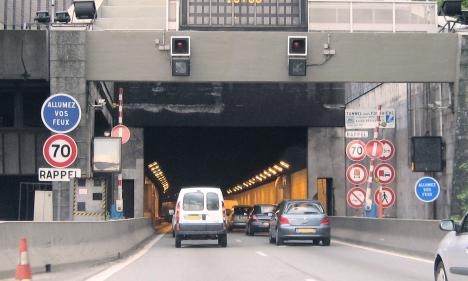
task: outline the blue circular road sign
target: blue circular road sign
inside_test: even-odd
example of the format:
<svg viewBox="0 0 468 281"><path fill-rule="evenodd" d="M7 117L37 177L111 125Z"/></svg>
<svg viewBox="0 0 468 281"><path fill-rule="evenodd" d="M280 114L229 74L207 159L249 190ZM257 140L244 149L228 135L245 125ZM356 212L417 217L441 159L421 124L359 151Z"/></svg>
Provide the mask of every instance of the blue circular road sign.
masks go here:
<svg viewBox="0 0 468 281"><path fill-rule="evenodd" d="M59 93L49 97L42 105L41 114L42 120L44 124L47 128L53 132L58 133L67 133L71 131L77 127L80 121L81 117L81 109L79 104L75 98L67 94L63 93Z"/></svg>
<svg viewBox="0 0 468 281"><path fill-rule="evenodd" d="M423 201L424 202L431 202L435 201L438 197L440 193L440 185L437 180L431 177L423 177L419 179L418 180L415 185L415 193L419 200Z"/></svg>

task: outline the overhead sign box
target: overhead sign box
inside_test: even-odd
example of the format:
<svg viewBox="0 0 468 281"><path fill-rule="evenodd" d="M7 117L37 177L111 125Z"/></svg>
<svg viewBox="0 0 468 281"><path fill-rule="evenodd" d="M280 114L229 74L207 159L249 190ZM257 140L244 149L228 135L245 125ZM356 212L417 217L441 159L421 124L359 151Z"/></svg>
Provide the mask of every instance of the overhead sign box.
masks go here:
<svg viewBox="0 0 468 281"><path fill-rule="evenodd" d="M49 168L39 168L38 175L39 173L39 181L63 181L67 182L71 180L73 178L80 178L81 176L81 169L73 169L69 168L65 169Z"/></svg>
<svg viewBox="0 0 468 281"><path fill-rule="evenodd" d="M380 123L377 117L378 111L374 109L345 109L345 125L346 129L374 129L378 124L380 128L395 128L396 119L395 110L393 109L382 109L380 116Z"/></svg>

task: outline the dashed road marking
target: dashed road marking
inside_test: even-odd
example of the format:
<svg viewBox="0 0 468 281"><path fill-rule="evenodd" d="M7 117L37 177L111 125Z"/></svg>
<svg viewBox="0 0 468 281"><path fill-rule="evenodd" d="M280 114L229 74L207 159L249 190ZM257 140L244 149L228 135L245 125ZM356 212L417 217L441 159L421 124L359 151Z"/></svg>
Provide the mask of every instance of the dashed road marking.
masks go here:
<svg viewBox="0 0 468 281"><path fill-rule="evenodd" d="M268 255L260 251L256 251L257 254L264 257L268 256Z"/></svg>

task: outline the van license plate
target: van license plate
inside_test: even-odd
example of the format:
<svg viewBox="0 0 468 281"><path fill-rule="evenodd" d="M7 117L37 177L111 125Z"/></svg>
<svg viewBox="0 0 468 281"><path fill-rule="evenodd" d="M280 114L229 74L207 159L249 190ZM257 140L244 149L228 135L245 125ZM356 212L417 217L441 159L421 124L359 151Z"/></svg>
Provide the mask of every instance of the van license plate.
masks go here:
<svg viewBox="0 0 468 281"><path fill-rule="evenodd" d="M298 233L314 233L317 231L313 228L297 228L296 231Z"/></svg>
<svg viewBox="0 0 468 281"><path fill-rule="evenodd" d="M190 215L186 215L183 217L187 220L201 220L201 215L197 214L188 214Z"/></svg>

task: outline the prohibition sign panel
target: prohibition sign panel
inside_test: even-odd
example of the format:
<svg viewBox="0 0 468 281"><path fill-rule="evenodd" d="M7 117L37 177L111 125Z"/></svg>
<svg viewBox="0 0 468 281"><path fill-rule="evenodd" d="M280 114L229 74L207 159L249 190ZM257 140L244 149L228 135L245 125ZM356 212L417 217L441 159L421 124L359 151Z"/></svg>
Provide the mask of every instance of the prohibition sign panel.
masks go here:
<svg viewBox="0 0 468 281"><path fill-rule="evenodd" d="M362 165L358 163L354 163L348 167L346 172L346 176L348 180L351 184L358 185L363 183L367 180L368 174L367 169Z"/></svg>
<svg viewBox="0 0 468 281"><path fill-rule="evenodd" d="M366 193L366 192L363 188L359 187L352 187L348 192L346 197L348 205L353 208L362 208L363 205L365 201Z"/></svg>
<svg viewBox="0 0 468 281"><path fill-rule="evenodd" d="M391 188L387 187L382 187L382 192L380 192L380 188L376 189L375 193L374 194L374 200L377 205L382 205L383 208L389 208L393 206L395 202L396 198L396 194L395 193Z"/></svg>
<svg viewBox="0 0 468 281"><path fill-rule="evenodd" d="M366 155L371 158L380 158L384 150L383 145L379 140L370 140L366 145L365 147Z"/></svg>
<svg viewBox="0 0 468 281"><path fill-rule="evenodd" d="M47 163L52 166L56 168L65 168L71 165L75 160L77 156L78 152L77 146L75 141L69 136L64 134L55 134L48 138L45 142L43 148L43 155Z"/></svg>
<svg viewBox="0 0 468 281"><path fill-rule="evenodd" d="M365 148L365 144L363 141L359 140L352 140L347 144L346 149L346 154L349 159L353 161L359 161L365 158L366 157Z"/></svg>
<svg viewBox="0 0 468 281"><path fill-rule="evenodd" d="M385 161L389 160L392 158L393 158L395 151L395 147L391 141L384 139L383 139L379 141L382 143L383 147L383 152L381 156L379 158L380 160Z"/></svg>
<svg viewBox="0 0 468 281"><path fill-rule="evenodd" d="M374 178L381 184L387 184L392 182L395 178L395 171L392 165L391 165L387 163L380 163L375 167L374 174Z"/></svg>
<svg viewBox="0 0 468 281"><path fill-rule="evenodd" d="M128 127L124 125L120 124L118 125L117 125L112 128L111 135L113 137L120 137L122 142L122 144L124 144L129 141L130 135L130 131Z"/></svg>

